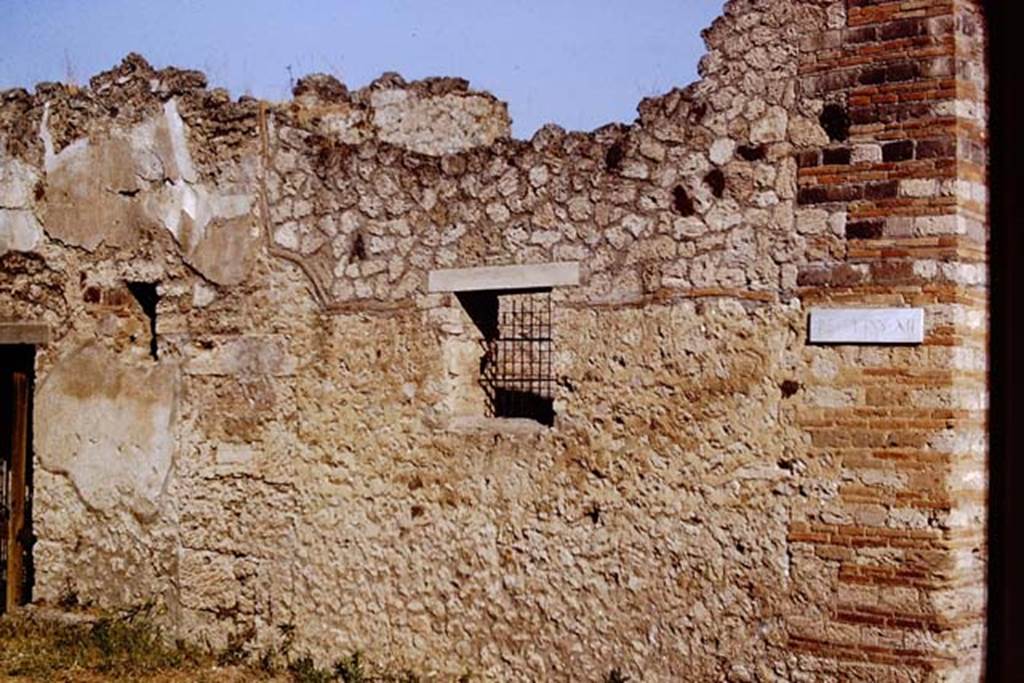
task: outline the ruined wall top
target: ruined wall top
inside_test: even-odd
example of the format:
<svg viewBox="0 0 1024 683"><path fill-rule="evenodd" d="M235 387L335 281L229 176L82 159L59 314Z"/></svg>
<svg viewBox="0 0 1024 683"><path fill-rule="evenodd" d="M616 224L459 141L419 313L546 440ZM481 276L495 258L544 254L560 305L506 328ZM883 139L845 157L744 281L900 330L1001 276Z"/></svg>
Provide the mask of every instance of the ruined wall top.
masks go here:
<svg viewBox="0 0 1024 683"><path fill-rule="evenodd" d="M471 90L467 81L455 78L430 78L409 83L396 73L386 73L364 88L352 92L332 76L317 73L298 80L293 89L294 100L283 105L301 112L300 119L317 123L323 131L350 145L375 138L429 155L447 154L511 136L511 125L506 105L487 93ZM140 54L129 54L117 67L92 77L86 87L60 83L39 83L33 95L20 87L0 93L3 105L0 126L9 154L38 161L39 148L36 144L43 108L61 109L63 114L48 121L56 150L107 125L139 123L156 112L163 101L180 100L187 119L201 107L210 121L207 133L223 136L232 128L256 130L251 124L260 102L246 95L234 102L223 88L208 89L207 77L199 71L174 68L155 69Z"/></svg>
<svg viewBox="0 0 1024 683"><path fill-rule="evenodd" d="M185 262L214 285L243 283L265 253L301 267L324 307L407 306L422 293L427 271L437 268L574 260L584 261L583 287L573 295L590 302L634 302L690 290L758 290L758 297L793 286L804 243L786 236L793 228L794 150L826 141L816 119L819 102L799 100L795 87L800 39L833 21L837 2L733 0L704 36L708 46L699 82L641 102L634 124L610 124L587 134L545 125L528 142L511 138L508 108L488 93L473 91L462 79L434 78L409 83L391 73L354 92L330 76L312 75L297 81L291 101L273 104L245 96L233 101L224 89L209 89L202 73L171 68L156 70L137 54L90 80L88 87L40 83L33 95L19 88L0 94L0 142L18 189L7 202L5 247L29 251L48 237L92 251L104 245L122 250L122 262L155 252L137 246L170 234Z"/></svg>

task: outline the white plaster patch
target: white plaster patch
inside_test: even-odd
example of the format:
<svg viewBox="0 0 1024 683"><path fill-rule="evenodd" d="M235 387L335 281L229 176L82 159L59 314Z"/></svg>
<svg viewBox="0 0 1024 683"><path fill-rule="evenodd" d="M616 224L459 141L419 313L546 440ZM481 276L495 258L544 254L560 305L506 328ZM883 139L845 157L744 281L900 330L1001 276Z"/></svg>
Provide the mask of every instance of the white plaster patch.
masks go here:
<svg viewBox="0 0 1024 683"><path fill-rule="evenodd" d="M193 165L189 151L186 136L185 125L178 112L176 102L173 98L164 104L164 117L170 136L170 140L174 161L181 178L190 183L198 182L198 176Z"/></svg>
<svg viewBox="0 0 1024 683"><path fill-rule="evenodd" d="M43 234L42 227L33 210L34 201L33 194L40 175L33 167L15 158L6 155L0 146L0 254L10 251L32 251L42 242Z"/></svg>
<svg viewBox="0 0 1024 683"><path fill-rule="evenodd" d="M210 304L216 299L217 295L216 289L201 281L197 281L194 285L193 290L192 302L194 307L198 308L202 308Z"/></svg>
<svg viewBox="0 0 1024 683"><path fill-rule="evenodd" d="M251 212L253 197L242 194L223 195L211 192L202 185L191 185L181 179L169 184L147 197L146 202L147 213L157 219L171 233L186 252L193 250L202 240L210 223L217 219L230 219L245 216ZM189 230L187 234L183 228L186 216L189 222Z"/></svg>
<svg viewBox="0 0 1024 683"><path fill-rule="evenodd" d="M7 156L0 148L0 208L13 209L19 209L30 208L33 203L33 194L39 175L33 167L13 157Z"/></svg>
<svg viewBox="0 0 1024 683"><path fill-rule="evenodd" d="M90 141L86 138L80 138L67 145L60 153L56 153L51 134L48 127L49 111L49 102L44 106L44 111L41 121L39 134L44 146L44 170L48 175L66 165L78 163L77 165L86 166L89 158L87 152Z"/></svg>
<svg viewBox="0 0 1024 683"><path fill-rule="evenodd" d="M87 346L61 360L50 372L38 391L36 406L36 447L39 460L45 470L67 474L85 504L106 512L121 509L150 520L157 514L159 501L170 470L175 447L174 429L178 394L178 368L171 364L136 366L97 346Z"/></svg>
<svg viewBox="0 0 1024 683"><path fill-rule="evenodd" d="M28 210L13 210L0 208L0 254L11 251L29 252L34 250L43 241L43 232L42 227L33 212Z"/></svg>

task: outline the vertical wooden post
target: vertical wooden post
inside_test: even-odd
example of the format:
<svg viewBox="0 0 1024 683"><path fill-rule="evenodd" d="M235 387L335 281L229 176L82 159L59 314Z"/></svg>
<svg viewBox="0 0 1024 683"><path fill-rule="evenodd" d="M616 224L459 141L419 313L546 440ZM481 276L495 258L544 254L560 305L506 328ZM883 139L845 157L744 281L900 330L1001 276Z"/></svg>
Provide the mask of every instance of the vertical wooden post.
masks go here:
<svg viewBox="0 0 1024 683"><path fill-rule="evenodd" d="M29 402L30 398L29 394L30 386L29 378L24 372L14 372L12 377L13 401L14 410L12 415L9 481L9 496L10 516L7 532L8 539L6 607L8 611L22 604L24 600L24 575L26 504Z"/></svg>

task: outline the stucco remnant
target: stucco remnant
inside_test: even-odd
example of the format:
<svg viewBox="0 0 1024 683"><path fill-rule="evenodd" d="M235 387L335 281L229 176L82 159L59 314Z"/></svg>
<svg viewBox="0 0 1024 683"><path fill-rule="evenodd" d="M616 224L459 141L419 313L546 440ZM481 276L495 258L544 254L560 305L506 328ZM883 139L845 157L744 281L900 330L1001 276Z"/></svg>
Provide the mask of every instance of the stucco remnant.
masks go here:
<svg viewBox="0 0 1024 683"><path fill-rule="evenodd" d="M35 193L39 179L39 175L34 167L6 154L2 138L0 138L0 255L7 251L15 251L28 252L33 251L43 238L42 227L35 213Z"/></svg>
<svg viewBox="0 0 1024 683"><path fill-rule="evenodd" d="M176 425L179 394L178 368L172 363L131 366L102 347L88 345L64 358L53 367L38 392L35 415L36 432L35 451L42 467L52 472L65 474L82 500L89 508L108 513L124 507L146 521L155 519L176 449Z"/></svg>
<svg viewBox="0 0 1024 683"><path fill-rule="evenodd" d="M165 228L180 246L186 261L214 283L226 285L241 283L252 266L259 237L258 227L252 216L253 204L252 188L243 183L216 190L200 182L188 148L187 129L173 99L164 103L161 112L126 130L116 131L96 142L82 137L55 153L48 125L49 109L44 112L40 131L45 157L46 193L40 210L49 235L61 242L93 251L103 244L112 247L131 247L140 240L145 229L157 226Z"/></svg>

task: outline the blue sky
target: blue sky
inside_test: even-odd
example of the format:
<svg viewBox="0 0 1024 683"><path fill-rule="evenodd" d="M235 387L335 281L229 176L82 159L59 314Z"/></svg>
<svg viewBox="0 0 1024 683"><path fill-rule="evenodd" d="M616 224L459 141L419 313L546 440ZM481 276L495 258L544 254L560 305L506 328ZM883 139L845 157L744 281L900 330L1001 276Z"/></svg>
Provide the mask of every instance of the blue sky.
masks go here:
<svg viewBox="0 0 1024 683"><path fill-rule="evenodd" d="M517 137L528 137L547 121L569 129L589 130L612 121L633 121L638 100L692 82L704 47L699 33L721 12L721 0L0 0L0 89L17 86L30 87L39 81L72 79L80 83L116 63L129 51L140 52L156 66L172 65L205 70L213 85L227 87L235 97L247 93L273 100L288 98L290 78L313 72L333 73L352 88L363 86L384 71L398 71L409 80L434 75L461 76L509 103Z"/></svg>

